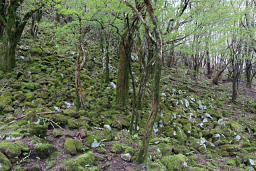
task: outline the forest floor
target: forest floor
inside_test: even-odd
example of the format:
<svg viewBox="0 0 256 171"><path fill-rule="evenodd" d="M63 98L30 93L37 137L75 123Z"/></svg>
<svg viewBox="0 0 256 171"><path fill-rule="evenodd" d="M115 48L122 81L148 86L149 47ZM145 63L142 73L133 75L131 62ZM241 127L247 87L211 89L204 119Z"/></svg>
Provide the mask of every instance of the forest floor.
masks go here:
<svg viewBox="0 0 256 171"><path fill-rule="evenodd" d="M113 76L109 84L102 81L102 67L92 61L88 62L86 68L81 71L82 86L87 109L76 111L74 102L75 94L74 74L75 68L73 56L62 57L55 54L48 53L46 46L43 50L32 48L28 51L20 50L18 64L15 71L5 75L0 73L0 171L10 170L21 171L26 170L30 171L43 170L57 171L62 170L86 170L127 171L154 170L158 171L171 170L252 170L256 169L256 89L255 82L252 89L246 88L243 81L239 88L239 96L236 104L231 103L231 83L221 83L217 86L213 86L202 74L197 82L184 75L185 71L180 69L164 69L164 76L162 81L160 111L154 125L152 138L150 142L149 158L143 165L136 162L143 133L143 127L150 109L151 95L150 89L146 90L140 114L143 114L136 134L130 135L128 131L131 114L131 107L122 110L115 102L115 94L116 82ZM26 60L28 54L32 54L32 58ZM116 73L112 69L111 74Z"/></svg>

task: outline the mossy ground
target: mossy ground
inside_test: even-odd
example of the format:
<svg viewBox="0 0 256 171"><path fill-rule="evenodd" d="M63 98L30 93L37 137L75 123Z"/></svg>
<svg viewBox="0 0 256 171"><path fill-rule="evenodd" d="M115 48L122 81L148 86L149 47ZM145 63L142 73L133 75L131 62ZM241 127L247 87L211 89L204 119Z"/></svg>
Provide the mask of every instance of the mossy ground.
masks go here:
<svg viewBox="0 0 256 171"><path fill-rule="evenodd" d="M174 169L181 170L247 170L254 167L252 161L256 162L256 119L255 96L245 94L241 94L236 105L230 102L230 89L224 84L214 87L203 75L201 81L196 82L181 74L186 71L164 70L165 74L177 79L177 81L170 81L167 77L162 80L160 111L155 121L152 138L150 142L149 157L145 164L136 164L136 159L143 134L143 128L150 109L151 95L150 91L146 91L140 112L142 117L139 123L138 134L130 135L128 131L132 110L129 108L125 111L115 104L115 90L112 85L116 83L115 76L110 77L112 83L105 83L102 79L101 66L90 67L91 61L81 72L82 87L87 109L78 111L75 107L75 89L74 74L75 68L73 64L74 60L70 55L56 55L54 48L52 54L46 54L40 49L36 48L30 51L33 56L29 63L18 59L18 65L13 72L1 77L1 82L7 83L0 96L0 138L8 141L0 141L0 162L3 166L3 170L13 169L20 170L32 169L36 170L56 170L63 168L70 170L119 170L124 167L137 168L142 171L148 169L161 171ZM119 157L127 152L132 155L131 163L124 161ZM52 49L48 45L43 44L42 49ZM84 136L79 132L80 128L86 131ZM111 131L107 129L103 125L110 125ZM97 147L92 147L92 143L96 143ZM189 84L183 83L184 78ZM19 54L25 53L20 50ZM25 146L18 142L23 142Z"/></svg>

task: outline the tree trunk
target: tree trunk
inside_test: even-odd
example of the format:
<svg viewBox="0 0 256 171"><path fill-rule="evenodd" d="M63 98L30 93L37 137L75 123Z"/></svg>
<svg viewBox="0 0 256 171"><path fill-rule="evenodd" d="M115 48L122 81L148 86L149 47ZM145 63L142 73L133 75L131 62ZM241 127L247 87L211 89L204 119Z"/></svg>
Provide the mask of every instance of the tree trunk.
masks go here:
<svg viewBox="0 0 256 171"><path fill-rule="evenodd" d="M237 94L238 84L239 73L238 69L239 65L237 64L236 63L233 69L233 73L232 86L232 102L235 102L237 98L237 96L238 92Z"/></svg>
<svg viewBox="0 0 256 171"><path fill-rule="evenodd" d="M109 43L110 42L106 41L106 59L105 63L106 61L105 66L105 82L108 83L110 78L109 77Z"/></svg>
<svg viewBox="0 0 256 171"><path fill-rule="evenodd" d="M252 74L252 65L251 60L246 60L246 82L247 80L246 85L248 88L252 88L252 78L251 80Z"/></svg>
<svg viewBox="0 0 256 171"><path fill-rule="evenodd" d="M129 57L131 53L130 50L131 48L128 41L128 30L126 30L122 37L119 47L119 68L118 73L117 92L117 103L124 107L126 104L128 94L129 84L129 64L128 59L129 61L128 55Z"/></svg>

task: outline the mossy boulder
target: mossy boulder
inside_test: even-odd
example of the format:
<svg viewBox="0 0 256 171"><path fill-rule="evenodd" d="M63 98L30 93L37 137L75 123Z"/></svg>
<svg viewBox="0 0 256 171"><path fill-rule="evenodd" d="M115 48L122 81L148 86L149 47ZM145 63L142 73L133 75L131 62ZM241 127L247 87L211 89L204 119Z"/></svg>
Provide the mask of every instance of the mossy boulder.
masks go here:
<svg viewBox="0 0 256 171"><path fill-rule="evenodd" d="M41 159L45 159L47 158L57 150L53 145L45 143L38 143L40 144L36 145L34 149L35 149L35 151L36 155L40 157Z"/></svg>
<svg viewBox="0 0 256 171"><path fill-rule="evenodd" d="M64 162L64 165L63 170L70 171L85 171L87 170L87 166L93 166L95 158L93 153L92 152L88 152L79 156L74 159L69 160Z"/></svg>
<svg viewBox="0 0 256 171"><path fill-rule="evenodd" d="M22 82L21 85L21 89L23 90L28 89L26 90L31 90L31 91L35 90L36 87L34 83L28 82Z"/></svg>
<svg viewBox="0 0 256 171"><path fill-rule="evenodd" d="M9 160L4 154L0 152L0 171L9 171L12 166L10 161Z"/></svg>
<svg viewBox="0 0 256 171"><path fill-rule="evenodd" d="M41 48L37 47L33 48L32 47L29 51L31 55L42 55L43 52Z"/></svg>
<svg viewBox="0 0 256 171"><path fill-rule="evenodd" d="M186 166L187 157L182 154L177 154L179 155L170 155L162 158L161 161L162 162L165 167L166 165L167 170L184 170Z"/></svg>
<svg viewBox="0 0 256 171"><path fill-rule="evenodd" d="M58 137L62 136L62 132L61 129L54 129L52 133L54 137Z"/></svg>
<svg viewBox="0 0 256 171"><path fill-rule="evenodd" d="M73 138L68 138L65 140L64 147L65 151L70 154L72 155L76 155L78 152L82 152L86 149L85 148L80 141L72 139Z"/></svg>
<svg viewBox="0 0 256 171"><path fill-rule="evenodd" d="M122 144L117 141L116 141L114 142L113 142L110 148L110 151L114 153L119 154L123 152L125 150L123 144Z"/></svg>
<svg viewBox="0 0 256 171"><path fill-rule="evenodd" d="M99 136L92 132L88 131L87 134L86 138L84 140L86 146L91 147L91 145L94 141L95 140L99 142L101 139Z"/></svg>
<svg viewBox="0 0 256 171"><path fill-rule="evenodd" d="M19 156L22 152L23 151L29 151L29 148L25 146L22 142L19 141L15 143L8 141L1 141L0 144L0 151L8 157L8 158L12 159Z"/></svg>
<svg viewBox="0 0 256 171"><path fill-rule="evenodd" d="M230 126L232 130L238 132L242 132L244 130L243 126L238 123L239 122L233 121L231 123L230 121Z"/></svg>
<svg viewBox="0 0 256 171"><path fill-rule="evenodd" d="M48 125L47 124L43 125L32 123L30 123L29 128L29 132L31 135L35 135L39 137L45 137L47 133L48 129Z"/></svg>

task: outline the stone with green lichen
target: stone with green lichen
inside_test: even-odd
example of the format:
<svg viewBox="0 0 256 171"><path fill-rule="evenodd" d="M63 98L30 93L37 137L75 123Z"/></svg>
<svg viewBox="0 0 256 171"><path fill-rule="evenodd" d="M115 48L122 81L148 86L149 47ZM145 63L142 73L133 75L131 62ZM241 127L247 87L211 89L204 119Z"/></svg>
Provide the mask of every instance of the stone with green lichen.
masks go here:
<svg viewBox="0 0 256 171"><path fill-rule="evenodd" d="M35 90L36 87L34 83L26 82L22 82L21 85L21 89L23 90L27 89L28 90L33 90L31 91Z"/></svg>
<svg viewBox="0 0 256 171"><path fill-rule="evenodd" d="M113 142L110 148L110 151L114 153L119 154L123 152L124 150L122 144L121 145L118 141L114 141L116 142Z"/></svg>
<svg viewBox="0 0 256 171"><path fill-rule="evenodd" d="M86 146L91 147L91 145L94 141L94 139L98 141L98 142L102 139L97 135L96 135L92 132L88 131L87 134L86 138L84 140Z"/></svg>
<svg viewBox="0 0 256 171"><path fill-rule="evenodd" d="M236 166L236 160L234 159L228 159L227 158L226 163L231 166Z"/></svg>
<svg viewBox="0 0 256 171"><path fill-rule="evenodd" d="M52 154L57 150L53 145L49 144L40 143L34 147L35 151L37 155L38 156L42 159L44 159L50 157L51 153Z"/></svg>
<svg viewBox="0 0 256 171"><path fill-rule="evenodd" d="M22 142L18 141L14 143L10 141L1 141L0 144L0 151L6 155L7 157L12 158L18 157L22 152L23 151L27 151L29 150L28 147L25 146Z"/></svg>
<svg viewBox="0 0 256 171"><path fill-rule="evenodd" d="M27 171L29 169L26 167L17 166L12 170L15 171Z"/></svg>
<svg viewBox="0 0 256 171"><path fill-rule="evenodd" d="M73 129L77 129L81 126L79 122L77 120L73 119L69 119L68 122L68 127Z"/></svg>
<svg viewBox="0 0 256 171"><path fill-rule="evenodd" d="M231 121L230 124L231 129L234 131L238 132L242 132L244 130L243 126L239 124L239 123L235 121Z"/></svg>
<svg viewBox="0 0 256 171"><path fill-rule="evenodd" d="M39 137L45 137L47 133L48 129L48 125L43 125L32 123L30 123L29 126L29 132L31 135L35 135Z"/></svg>
<svg viewBox="0 0 256 171"><path fill-rule="evenodd" d="M12 101L12 97L11 96L4 95L0 96L0 111L2 107L2 111L7 105L10 105Z"/></svg>
<svg viewBox="0 0 256 171"><path fill-rule="evenodd" d="M93 166L95 158L93 153L92 152L88 152L79 156L74 159L69 160L64 162L64 170L69 171L84 171L88 170L87 168L91 166Z"/></svg>
<svg viewBox="0 0 256 171"><path fill-rule="evenodd" d="M97 148L97 152L102 154L106 154L107 152L107 150L103 147L101 146Z"/></svg>
<svg viewBox="0 0 256 171"><path fill-rule="evenodd" d="M61 129L54 129L52 133L54 137L57 137L62 136L62 132Z"/></svg>
<svg viewBox="0 0 256 171"><path fill-rule="evenodd" d="M0 171L9 171L12 166L11 162L9 160L4 154L0 152L0 164L1 168L0 166Z"/></svg>
<svg viewBox="0 0 256 171"><path fill-rule="evenodd" d="M176 135L179 142L183 143L187 140L187 136L182 129L178 129L176 132Z"/></svg>
<svg viewBox="0 0 256 171"><path fill-rule="evenodd" d="M41 171L42 169L40 165L38 164L33 164L35 165L31 166L31 168L28 168L28 171Z"/></svg>
<svg viewBox="0 0 256 171"><path fill-rule="evenodd" d="M170 155L162 158L161 161L164 166L166 166L167 170L184 170L186 166L185 163L187 161L187 157L182 154L177 154L179 155Z"/></svg>
<svg viewBox="0 0 256 171"><path fill-rule="evenodd" d="M240 147L239 145L231 144L226 144L219 147L221 148L221 149L228 152L234 152L239 151Z"/></svg>
<svg viewBox="0 0 256 171"><path fill-rule="evenodd" d="M25 96L26 100L30 101L34 99L34 93L32 92L27 92L29 93L25 93Z"/></svg>
<svg viewBox="0 0 256 171"><path fill-rule="evenodd" d="M41 48L37 47L33 48L32 47L29 51L31 55L42 55L43 52Z"/></svg>
<svg viewBox="0 0 256 171"><path fill-rule="evenodd" d="M150 163L150 169L156 171L167 171L166 167L162 164L160 160L156 160L156 161Z"/></svg>
<svg viewBox="0 0 256 171"><path fill-rule="evenodd" d="M82 152L86 149L85 148L80 141L72 139L73 138L68 138L65 140L64 147L65 151L70 154L73 155L77 154L78 152Z"/></svg>
<svg viewBox="0 0 256 171"><path fill-rule="evenodd" d="M206 169L198 167L190 167L186 170L191 171L206 171Z"/></svg>

